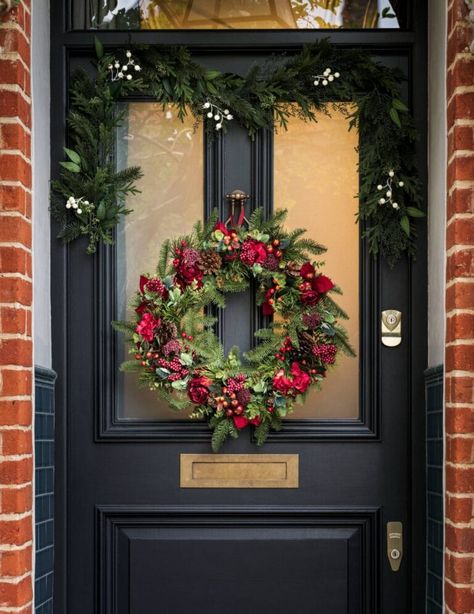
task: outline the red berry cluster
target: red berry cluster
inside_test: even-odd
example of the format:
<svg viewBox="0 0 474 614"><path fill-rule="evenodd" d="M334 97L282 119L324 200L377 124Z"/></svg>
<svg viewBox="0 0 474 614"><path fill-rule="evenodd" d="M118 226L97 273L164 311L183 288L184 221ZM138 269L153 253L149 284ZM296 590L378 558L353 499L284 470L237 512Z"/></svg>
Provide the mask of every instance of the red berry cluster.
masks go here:
<svg viewBox="0 0 474 614"><path fill-rule="evenodd" d="M243 390L246 379L246 375L242 374L238 374L232 378L228 378L227 383L227 387L228 391L235 393L239 392L239 391Z"/></svg>
<svg viewBox="0 0 474 614"><path fill-rule="evenodd" d="M223 238L223 242L225 249L227 252L231 252L235 251L239 249L240 245L239 239L237 233L234 231L230 231L230 233Z"/></svg>
<svg viewBox="0 0 474 614"><path fill-rule="evenodd" d="M285 354L293 350L293 345L291 341L291 338L287 336L284 341L283 345L279 348L279 352L275 353L275 357L279 360L284 361L286 360Z"/></svg>
<svg viewBox="0 0 474 614"><path fill-rule="evenodd" d="M313 354L317 357L323 362L329 364L334 364L337 352L337 346L333 344L321 344L313 347Z"/></svg>
<svg viewBox="0 0 474 614"><path fill-rule="evenodd" d="M176 381L185 378L189 373L189 369L182 365L179 359L176 356L174 359L168 360L164 358L159 358L157 362L158 366L166 369L172 372L166 377L170 381Z"/></svg>

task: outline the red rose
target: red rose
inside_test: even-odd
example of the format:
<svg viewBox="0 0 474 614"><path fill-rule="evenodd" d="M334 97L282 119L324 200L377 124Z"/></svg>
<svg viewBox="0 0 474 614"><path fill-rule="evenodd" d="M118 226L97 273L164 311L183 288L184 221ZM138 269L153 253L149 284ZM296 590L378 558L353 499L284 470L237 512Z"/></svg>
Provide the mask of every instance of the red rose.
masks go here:
<svg viewBox="0 0 474 614"><path fill-rule="evenodd" d="M262 264L265 260L267 256L267 252L264 243L253 239L247 239L242 245L240 256L241 261L248 266L252 266L254 264Z"/></svg>
<svg viewBox="0 0 474 614"><path fill-rule="evenodd" d="M293 376L293 388L298 392L302 394L306 391L308 387L311 383L311 379L309 375L301 369L297 362L292 362L291 372Z"/></svg>
<svg viewBox="0 0 474 614"><path fill-rule="evenodd" d="M188 387L188 395L191 401L196 404L201 405L206 404L208 400L210 392L209 387L212 383L210 379L204 376L195 377L189 382Z"/></svg>
<svg viewBox="0 0 474 614"><path fill-rule="evenodd" d="M233 420L235 425L238 430L241 430L246 427L249 423L254 425L257 426L259 425L261 421L259 416L249 420L249 419L244 416L233 416Z"/></svg>
<svg viewBox="0 0 474 614"><path fill-rule="evenodd" d="M292 380L286 376L284 370L280 369L274 377L273 380L273 387L284 395L288 395L292 387Z"/></svg>
<svg viewBox="0 0 474 614"><path fill-rule="evenodd" d="M308 288L301 291L300 296L301 302L306 305L312 305L316 304L319 300L320 296L319 292L315 290L308 284Z"/></svg>
<svg viewBox="0 0 474 614"><path fill-rule="evenodd" d="M331 279L326 276L321 274L322 275L317 276L312 283L313 289L317 291L322 294L327 292L335 287L335 284L331 280Z"/></svg>
<svg viewBox="0 0 474 614"><path fill-rule="evenodd" d="M135 330L135 332L142 336L146 341L151 342L154 337L154 330L160 325L161 321L158 317L156 320L151 313L147 312L142 315L142 317Z"/></svg>
<svg viewBox="0 0 474 614"><path fill-rule="evenodd" d="M315 267L309 262L305 262L307 263L303 264L300 270L300 275L303 279L308 280L313 279L315 276Z"/></svg>

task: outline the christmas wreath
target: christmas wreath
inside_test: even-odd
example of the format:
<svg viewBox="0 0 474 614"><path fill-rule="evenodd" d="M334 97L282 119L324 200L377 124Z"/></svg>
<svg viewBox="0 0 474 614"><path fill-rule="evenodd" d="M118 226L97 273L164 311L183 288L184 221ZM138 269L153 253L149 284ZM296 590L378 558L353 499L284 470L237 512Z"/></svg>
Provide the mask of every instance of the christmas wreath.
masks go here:
<svg viewBox="0 0 474 614"><path fill-rule="evenodd" d="M334 366L339 350L354 356L345 331L337 322L348 317L330 295L341 292L329 278L320 272L321 263L311 260L326 249L305 235L305 229L286 231L283 226L286 211L279 211L265 221L261 210L256 210L247 221L244 217L242 212L237 221L230 217L224 224L215 214L203 225L198 221L191 235L163 243L156 275L141 275L139 289L133 302L134 321L115 323L116 328L129 334L133 359L122 364L122 370L138 370L141 382L161 395L177 411L189 410L193 418L206 419L213 430L212 447L216 451L228 437L236 438L241 430L251 424L255 430L255 441L259 445L264 442L270 429L280 430L283 418L293 411L295 403L303 399L310 387L320 385L330 367ZM257 301L264 316L276 316L268 326L256 332L257 345L240 359L238 348L234 348L226 355L213 329L212 305L224 308L226 292L239 292L248 289L251 283L255 285Z"/></svg>

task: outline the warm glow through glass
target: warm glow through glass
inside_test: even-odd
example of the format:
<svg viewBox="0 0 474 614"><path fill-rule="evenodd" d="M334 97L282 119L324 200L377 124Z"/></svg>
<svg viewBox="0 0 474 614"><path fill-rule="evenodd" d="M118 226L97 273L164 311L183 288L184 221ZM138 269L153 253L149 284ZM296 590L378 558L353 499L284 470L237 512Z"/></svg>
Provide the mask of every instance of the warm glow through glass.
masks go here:
<svg viewBox="0 0 474 614"><path fill-rule="evenodd" d="M353 347L359 352L359 229L355 219L359 201L353 197L358 191L357 151L358 135L356 130L348 131L348 122L341 110L330 109L330 117L320 112L317 123L307 123L294 117L290 120L287 133L283 129L275 135L274 164L274 208L288 208L287 226L306 228L309 236L326 246L328 250L321 258L326 262L322 270L344 291L343 296L333 296L351 318L345 324ZM327 377L323 382L321 391L314 390L309 394L304 407L299 407L291 417L297 419L340 419L357 418L359 414L359 359L343 356L338 359L338 367L328 373Z"/></svg>

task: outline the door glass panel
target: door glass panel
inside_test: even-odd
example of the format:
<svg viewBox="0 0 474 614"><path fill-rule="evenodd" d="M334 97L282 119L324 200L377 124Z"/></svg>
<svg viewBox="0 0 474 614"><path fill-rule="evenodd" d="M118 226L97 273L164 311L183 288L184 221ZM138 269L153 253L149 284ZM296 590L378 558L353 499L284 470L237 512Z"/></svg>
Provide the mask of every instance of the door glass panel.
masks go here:
<svg viewBox="0 0 474 614"><path fill-rule="evenodd" d="M154 273L162 241L190 231L195 221L203 218L203 131L200 125L196 127L193 117L189 115L183 122L178 118L176 110L172 105L163 110L162 105L154 103L132 103L127 105L127 120L120 129L118 136L118 168L140 165L144 174L138 185L141 192L129 198L127 205L134 210L133 214L124 218L117 235L117 318L124 319L131 316L128 301L138 288L139 274L144 273ZM120 373L117 378L117 410L119 418L168 420L173 419L186 419L187 415L174 412L156 393L138 387L136 373ZM119 336L118 363L127 358L127 350Z"/></svg>
<svg viewBox="0 0 474 614"><path fill-rule="evenodd" d="M355 129L348 131L348 122L342 110L330 108L330 116L319 112L316 122L307 123L297 118L289 120L288 131L280 130L274 137L274 207L288 209L287 227L306 227L307 234L327 247L328 251L320 257L325 263L323 270L344 292L343 296L335 296L339 304L351 318L345 323L352 346L359 352L359 229L354 219L359 205L354 195L358 192L357 150L358 134ZM341 356L335 369L329 372L320 389L311 391L303 407L298 407L291 419L356 419L359 415L359 357L353 358Z"/></svg>
<svg viewBox="0 0 474 614"><path fill-rule="evenodd" d="M408 0L403 0L73 0L73 29L117 29L126 30L155 29L159 30L234 29L377 29L408 28Z"/></svg>

